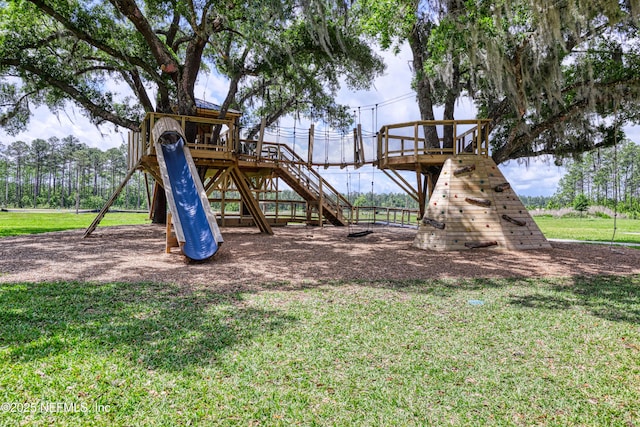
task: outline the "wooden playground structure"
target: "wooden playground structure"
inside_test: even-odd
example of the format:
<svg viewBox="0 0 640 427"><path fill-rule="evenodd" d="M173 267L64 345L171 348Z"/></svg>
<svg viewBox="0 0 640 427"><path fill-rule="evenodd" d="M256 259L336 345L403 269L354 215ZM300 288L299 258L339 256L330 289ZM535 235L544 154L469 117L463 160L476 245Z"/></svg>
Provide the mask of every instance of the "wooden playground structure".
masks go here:
<svg viewBox="0 0 640 427"><path fill-rule="evenodd" d="M376 159L365 159L361 128L354 129L353 162L333 164L313 161L314 133L312 124L308 137L306 159L299 155L287 144L265 140L265 123L263 121L257 140L242 139L239 124L239 114L229 112L222 120L214 106L200 103L196 117L157 113L147 113L138 132L130 132L128 147L128 174L85 233L85 238L91 234L134 172L139 170L151 175L156 183L154 198L158 191L162 178L152 134L155 125L163 116L177 120L187 138L186 145L194 162L208 199L215 207L218 224L223 227L242 226L256 226L262 233L273 234L272 227L298 222L307 224L345 226L359 222L366 215L324 179L319 172L320 167L341 166L360 167L365 164L370 164L382 171L413 199L417 201L420 208L413 220L410 213L406 213L406 223L416 225L415 219L437 216L429 212L428 197L433 197L437 179L448 159L467 159L475 164L475 159L481 158L490 162L488 146L488 120L417 121L382 126L377 133ZM425 239L416 238L416 246L435 250L452 249L451 245L424 245ZM282 189L291 189L300 196L298 200L283 199ZM427 144L427 132L434 132L438 135L438 144ZM508 187L503 194L509 194L512 199L520 201ZM423 219L419 224L420 230L431 225ZM444 140L445 128L450 136L449 145ZM441 212L436 222L446 222ZM401 222L405 224L405 212L401 212ZM415 180L407 179L407 173L415 176ZM474 241L483 238L471 234ZM469 239L455 235L463 242ZM373 208L374 219L378 208Z"/></svg>

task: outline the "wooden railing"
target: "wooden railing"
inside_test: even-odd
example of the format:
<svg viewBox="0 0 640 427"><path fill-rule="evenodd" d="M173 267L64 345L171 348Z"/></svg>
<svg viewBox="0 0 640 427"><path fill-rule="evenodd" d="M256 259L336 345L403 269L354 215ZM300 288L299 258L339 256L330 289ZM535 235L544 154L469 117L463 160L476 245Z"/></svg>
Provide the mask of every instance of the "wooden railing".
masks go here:
<svg viewBox="0 0 640 427"><path fill-rule="evenodd" d="M305 222L310 219L315 222L319 218L309 218L306 209L307 205L304 200L295 201L291 200L286 201L266 200L260 201L260 205L265 217L295 223L300 223Z"/></svg>
<svg viewBox="0 0 640 427"><path fill-rule="evenodd" d="M343 214L350 224L370 224L393 225L405 227L417 227L419 219L419 210L406 208L379 207L371 206L353 206L352 208L343 208ZM318 219L316 211L310 219L306 209L306 202L302 200L261 200L259 203L264 216L267 218L275 219L281 222L303 223L309 220L313 223L317 223ZM229 217L240 216L240 212L226 210L224 215ZM226 202L240 202L240 199L227 199ZM245 215L247 219L252 217L249 215Z"/></svg>
<svg viewBox="0 0 640 427"><path fill-rule="evenodd" d="M151 131L157 120L163 117L169 117L174 119L179 122L185 133L188 125L193 125L195 129L195 139L192 141L187 141L187 146L192 150L203 150L212 152L227 153L231 154L237 150L236 144L239 139L237 136L238 131L235 125L234 119L218 119L202 117L177 115L151 112L146 114L139 132L130 132L129 139L128 162L128 166L136 165L142 156L155 154L154 143L151 139ZM217 127L220 127L220 132L217 138L213 142L212 139Z"/></svg>
<svg viewBox="0 0 640 427"><path fill-rule="evenodd" d="M379 207L373 206L358 206L353 208L350 214L350 222L354 224L372 223L403 226L417 226L419 219L419 210L406 208Z"/></svg>
<svg viewBox="0 0 640 427"><path fill-rule="evenodd" d="M416 158L421 155L445 155L472 154L488 156L488 125L491 120L483 119L475 120L451 120L417 121L383 126L378 134L378 162L384 164L391 158L410 156ZM446 127L451 131L453 145L445 148L446 143L444 137ZM435 143L428 144L426 134L432 134L437 135Z"/></svg>

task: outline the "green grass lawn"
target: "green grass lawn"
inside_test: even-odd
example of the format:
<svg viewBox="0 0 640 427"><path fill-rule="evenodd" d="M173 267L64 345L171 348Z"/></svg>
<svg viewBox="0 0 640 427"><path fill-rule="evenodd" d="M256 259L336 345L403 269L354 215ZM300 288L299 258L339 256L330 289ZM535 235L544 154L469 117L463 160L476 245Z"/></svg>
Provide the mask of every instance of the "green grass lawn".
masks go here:
<svg viewBox="0 0 640 427"><path fill-rule="evenodd" d="M257 293L218 293L211 290L156 284L90 284L78 283L0 284L0 425L102 425L125 426L228 425L338 425L407 425L558 425L638 425L640 410L640 276L534 280L502 280L329 283L316 287L293 288L285 286Z"/></svg>
<svg viewBox="0 0 640 427"><path fill-rule="evenodd" d="M628 277L599 277L558 279L413 281L393 282L340 282L301 287L279 284L257 293L219 292L214 290L157 283L121 284L92 284L71 282L0 284L0 426L97 425L130 426L221 425L337 425L399 425L516 425L615 425L640 425L640 275ZM94 218L93 214L0 213L0 236L86 227ZM610 239L611 220L536 218L548 237ZM145 214L108 214L102 225L147 222ZM620 220L618 236L638 231L637 222Z"/></svg>
<svg viewBox="0 0 640 427"><path fill-rule="evenodd" d="M48 212L15 211L5 212L0 212L0 237L2 237L25 234L34 234L46 232L59 231L71 229L86 228L90 225L97 215L96 213L85 213L77 214L69 212L52 211ZM148 213L139 213L113 212L106 215L101 222L99 226L127 225L149 223Z"/></svg>
<svg viewBox="0 0 640 427"><path fill-rule="evenodd" d="M570 239L590 241L603 241L607 242L611 240L614 229L614 219L608 219L588 217L582 218L566 218L534 217L535 221L543 233L547 238ZM616 222L615 242L636 243L640 243L640 220L624 219L619 218Z"/></svg>

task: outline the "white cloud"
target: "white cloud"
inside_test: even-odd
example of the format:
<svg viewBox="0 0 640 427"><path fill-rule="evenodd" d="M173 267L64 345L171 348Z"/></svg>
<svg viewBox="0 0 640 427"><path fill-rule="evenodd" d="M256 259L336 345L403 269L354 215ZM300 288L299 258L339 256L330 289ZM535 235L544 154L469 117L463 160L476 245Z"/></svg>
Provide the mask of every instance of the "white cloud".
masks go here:
<svg viewBox="0 0 640 427"><path fill-rule="evenodd" d="M555 193L556 188L559 181L565 173L565 169L554 165L552 159L548 157L535 158L524 161L509 161L499 165L499 168L507 180L512 186L518 195L536 196L549 196Z"/></svg>
<svg viewBox="0 0 640 427"><path fill-rule="evenodd" d="M623 129L626 134L627 138L628 138L636 144L640 144L640 126L625 126L627 127L623 127Z"/></svg>
<svg viewBox="0 0 640 427"><path fill-rule="evenodd" d="M51 137L63 138L72 135L91 147L96 147L104 150L118 146L127 141L128 131L123 129L116 131L114 125L110 124L103 125L99 128L93 125L76 107L70 106L63 112L54 115L45 106L35 109L26 130L14 136L6 134L4 131L0 131L0 141L6 143L21 140L29 143L35 139L47 139Z"/></svg>

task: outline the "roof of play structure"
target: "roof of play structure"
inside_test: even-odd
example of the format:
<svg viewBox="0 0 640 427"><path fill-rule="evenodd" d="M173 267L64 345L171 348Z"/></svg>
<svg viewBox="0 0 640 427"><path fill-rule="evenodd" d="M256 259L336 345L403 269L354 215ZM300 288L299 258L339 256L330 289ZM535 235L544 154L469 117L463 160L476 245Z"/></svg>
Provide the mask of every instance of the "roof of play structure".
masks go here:
<svg viewBox="0 0 640 427"><path fill-rule="evenodd" d="M219 105L214 103L199 99L195 99L196 106L198 115L205 116L205 117L212 116L211 112L215 112L216 118L222 107ZM239 117L241 115L240 111L229 109L226 114L229 116Z"/></svg>

